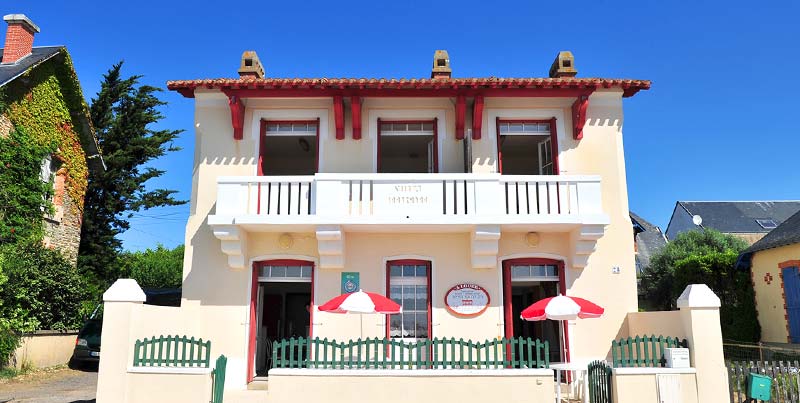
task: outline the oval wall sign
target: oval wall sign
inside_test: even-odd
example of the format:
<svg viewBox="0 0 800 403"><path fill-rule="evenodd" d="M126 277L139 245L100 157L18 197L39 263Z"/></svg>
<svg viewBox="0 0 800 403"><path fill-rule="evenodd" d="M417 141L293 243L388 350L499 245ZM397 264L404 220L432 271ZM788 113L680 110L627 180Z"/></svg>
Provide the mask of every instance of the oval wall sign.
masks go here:
<svg viewBox="0 0 800 403"><path fill-rule="evenodd" d="M490 301L489 293L481 286L474 284L457 284L450 289L445 295L445 305L448 311L455 315L465 317L471 317L480 315L488 308Z"/></svg>

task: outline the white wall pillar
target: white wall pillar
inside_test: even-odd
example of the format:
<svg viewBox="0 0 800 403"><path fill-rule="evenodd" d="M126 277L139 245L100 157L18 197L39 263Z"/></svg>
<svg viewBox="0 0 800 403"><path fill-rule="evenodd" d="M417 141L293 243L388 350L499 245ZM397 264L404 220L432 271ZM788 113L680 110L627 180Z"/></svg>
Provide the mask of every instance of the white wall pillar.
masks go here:
<svg viewBox="0 0 800 403"><path fill-rule="evenodd" d="M696 369L698 401L705 403L728 403L729 399L728 379L724 359L719 310L721 305L720 300L706 284L692 284L687 286L677 301L689 345L691 363Z"/></svg>
<svg viewBox="0 0 800 403"><path fill-rule="evenodd" d="M146 296L135 280L131 279L119 279L103 294L104 306L101 342L101 359L99 364L97 390L96 398L98 403L113 402L122 402L126 401L125 393L126 389L127 367L131 364L129 354L131 350L131 317L134 309L146 300Z"/></svg>

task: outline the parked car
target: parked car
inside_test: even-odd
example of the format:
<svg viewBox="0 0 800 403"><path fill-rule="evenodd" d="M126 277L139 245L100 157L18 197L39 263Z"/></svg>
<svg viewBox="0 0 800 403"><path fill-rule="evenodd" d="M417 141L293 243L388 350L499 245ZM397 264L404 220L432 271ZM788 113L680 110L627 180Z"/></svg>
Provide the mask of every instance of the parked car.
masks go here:
<svg viewBox="0 0 800 403"><path fill-rule="evenodd" d="M79 332L70 362L71 367L81 366L87 364L94 364L99 363L103 311L103 305L99 304L88 318ZM164 306L180 306L181 295L181 289L143 289L146 296L145 304Z"/></svg>

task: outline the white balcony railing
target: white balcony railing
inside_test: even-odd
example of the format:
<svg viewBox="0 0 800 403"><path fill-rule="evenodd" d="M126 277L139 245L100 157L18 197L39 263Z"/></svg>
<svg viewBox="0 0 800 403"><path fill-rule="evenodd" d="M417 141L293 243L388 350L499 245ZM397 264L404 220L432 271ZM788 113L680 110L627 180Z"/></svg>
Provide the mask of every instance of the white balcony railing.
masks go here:
<svg viewBox="0 0 800 403"><path fill-rule="evenodd" d="M580 222L579 216L602 216L600 177L596 176L504 176L496 174L318 174L311 176L219 177L216 216L262 218L267 222L291 223L293 219L305 223L370 222L373 218L385 223L393 218L406 222L450 217L455 222L491 222L498 219L502 222L523 222L529 219L558 221L569 218L569 222Z"/></svg>

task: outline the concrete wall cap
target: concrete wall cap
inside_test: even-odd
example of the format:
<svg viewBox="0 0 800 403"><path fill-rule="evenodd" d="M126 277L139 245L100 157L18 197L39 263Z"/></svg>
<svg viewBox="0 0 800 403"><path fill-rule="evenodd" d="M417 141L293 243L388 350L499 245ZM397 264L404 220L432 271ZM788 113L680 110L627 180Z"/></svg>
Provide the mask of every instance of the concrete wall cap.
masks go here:
<svg viewBox="0 0 800 403"><path fill-rule="evenodd" d="M4 21L5 21L9 24L16 23L21 23L27 26L36 33L40 33L40 28L34 23L24 14L8 14L3 17Z"/></svg>
<svg viewBox="0 0 800 403"><path fill-rule="evenodd" d="M146 295L138 284L134 279L118 279L103 295L104 302L144 302L146 299Z"/></svg>
<svg viewBox="0 0 800 403"><path fill-rule="evenodd" d="M677 300L677 308L719 308L721 304L719 297L705 284L690 284L685 289Z"/></svg>

